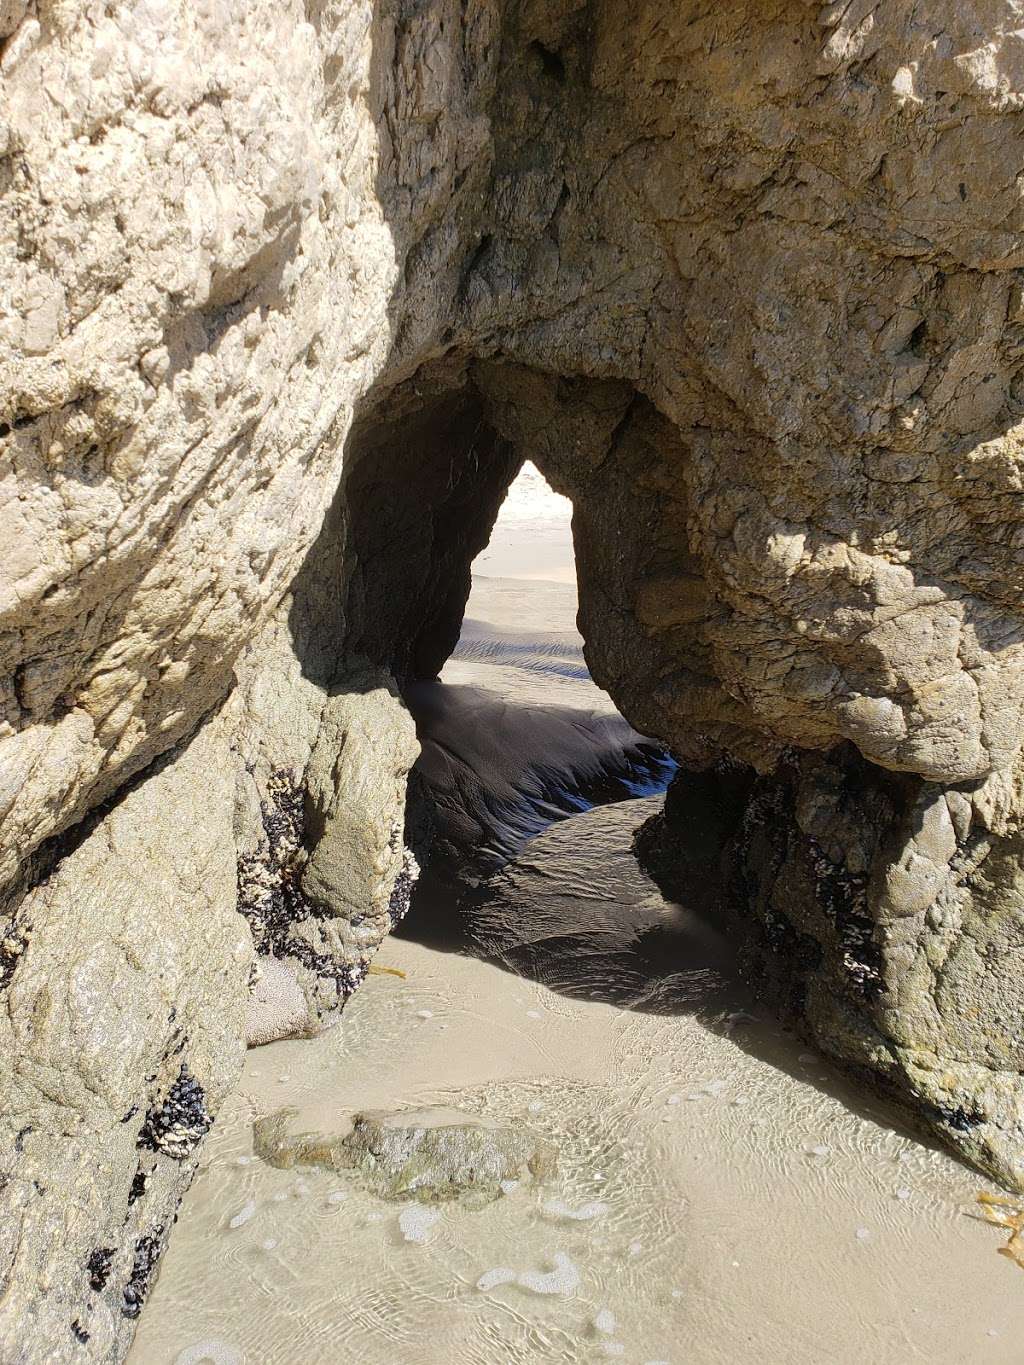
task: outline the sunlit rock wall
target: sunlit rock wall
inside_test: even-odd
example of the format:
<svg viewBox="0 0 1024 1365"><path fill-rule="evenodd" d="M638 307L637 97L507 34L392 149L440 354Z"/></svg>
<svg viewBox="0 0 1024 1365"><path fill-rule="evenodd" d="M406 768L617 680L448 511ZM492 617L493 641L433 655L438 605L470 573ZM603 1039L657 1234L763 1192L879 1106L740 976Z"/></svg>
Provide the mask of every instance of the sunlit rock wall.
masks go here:
<svg viewBox="0 0 1024 1365"><path fill-rule="evenodd" d="M239 867L240 914L216 894L223 931L200 966L168 891L166 944L180 978L200 970L189 1036L203 1034L201 1001L224 991L235 1044L244 1034L248 942L266 957L252 1039L308 1028L343 999L390 922L404 774L415 750L394 682L437 667L457 625L467 565L520 458L532 457L575 502L583 626L591 668L632 721L694 765L751 764L776 815L733 854L745 870L741 901L769 963L773 880L809 860L808 916L836 879L867 878L853 918L873 953L871 991L824 924L797 1013L823 1046L886 1081L964 1152L1012 1181L1024 1142L1019 1056L1022 998L1010 966L1024 950L1024 902L1015 863L1021 805L1024 290L1018 156L1024 65L1018 0L855 1L713 0L500 0L279 4L12 0L0 5L0 699L0 872L6 896L1 981L17 1037L5 1061L3 1227L24 1229L21 1253L0 1242L10 1303L48 1262L52 1360L121 1350L132 1318L125 1311L141 1224L116 1245L102 1290L92 1289L85 1233L70 1231L51 1254L34 1241L64 1197L18 1134L77 1140L107 1121L68 1102L97 1005L58 933L26 948L40 897L59 920L85 851L106 840L102 875L123 887L117 942L142 941L155 922L146 880L122 874L181 836L147 819L147 854L107 831L156 781L155 760L185 763L206 731L218 736L236 805L210 784L217 867ZM238 1060L227 1038L188 1065L214 1106ZM173 1089L167 1034L134 1101L145 1114ZM23 1085L39 1047L64 1079L45 1104ZM40 1359L41 1339L2 1326L5 1359ZM102 1177L113 1201L136 1170L131 1142ZM43 1034L29 982L61 1005ZM108 954L113 928L92 914L90 954ZM827 980L846 1021L814 1005ZM188 1177L187 1162L162 1196L168 1209ZM82 1340L113 1313L104 1347ZM130 1007L149 1009L141 977Z"/></svg>

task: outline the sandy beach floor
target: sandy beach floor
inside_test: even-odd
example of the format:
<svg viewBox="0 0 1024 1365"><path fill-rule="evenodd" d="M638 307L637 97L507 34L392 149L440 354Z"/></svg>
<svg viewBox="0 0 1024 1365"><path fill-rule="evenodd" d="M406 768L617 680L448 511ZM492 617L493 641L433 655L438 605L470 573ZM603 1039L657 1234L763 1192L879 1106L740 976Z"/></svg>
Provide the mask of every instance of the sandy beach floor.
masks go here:
<svg viewBox="0 0 1024 1365"><path fill-rule="evenodd" d="M479 925L480 957L393 937L377 959L404 976L370 976L335 1028L314 1041L278 1043L249 1052L241 1085L217 1118L129 1358L132 1365L516 1365L537 1362L701 1365L850 1362L1010 1365L1024 1353L1024 1272L996 1252L1004 1238L975 1215L984 1180L905 1131L888 1109L865 1096L779 1027L722 972L728 946L681 907L667 905L631 856L630 835L659 802L652 798L598 808L549 827L501 875L500 896ZM549 1138L560 1151L559 1173L541 1186L523 1183L481 1211L444 1205L409 1234L398 1222L403 1205L381 1201L337 1173L273 1169L253 1156L251 1122L289 1104L303 1127L342 1130L353 1111L435 1103L513 1120ZM555 662L572 665L574 600L566 511L533 485L502 518L469 607L468 648L447 665L445 680L487 686L524 704L609 705L585 677L530 664L555 642ZM556 1271L541 1292L488 1274ZM543 648L509 650L500 640L516 632ZM671 942L672 956L651 964L650 943Z"/></svg>

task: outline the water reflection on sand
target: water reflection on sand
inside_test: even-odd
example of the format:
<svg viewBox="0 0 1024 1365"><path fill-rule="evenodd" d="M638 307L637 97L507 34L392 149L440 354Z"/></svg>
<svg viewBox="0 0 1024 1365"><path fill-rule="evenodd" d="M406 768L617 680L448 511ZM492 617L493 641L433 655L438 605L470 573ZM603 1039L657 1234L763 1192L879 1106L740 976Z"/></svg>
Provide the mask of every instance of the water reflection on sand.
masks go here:
<svg viewBox="0 0 1024 1365"><path fill-rule="evenodd" d="M131 1355L133 1365L242 1361L252 1365L526 1365L533 1362L731 1365L735 1362L1017 1362L1024 1328L1024 1276L995 1252L998 1235L963 1212L984 1182L919 1141L774 1024L737 984L729 942L684 906L668 905L638 867L630 849L634 829L659 803L651 797L597 808L549 826L455 910L424 902L406 937L389 940L378 959L405 976L371 976L334 1030L311 1042L279 1043L249 1053L241 1087L217 1119ZM399 1205L382 1203L336 1173L271 1169L252 1156L252 1119L289 1103L309 1127L341 1128L353 1110L442 1103L530 1125L560 1148L560 1173L544 1187L522 1185L481 1211L446 1206L411 1239ZM574 706L607 716L610 706L580 669L572 585L491 581L477 582L464 644L444 673L447 682L485 688L507 703Z"/></svg>

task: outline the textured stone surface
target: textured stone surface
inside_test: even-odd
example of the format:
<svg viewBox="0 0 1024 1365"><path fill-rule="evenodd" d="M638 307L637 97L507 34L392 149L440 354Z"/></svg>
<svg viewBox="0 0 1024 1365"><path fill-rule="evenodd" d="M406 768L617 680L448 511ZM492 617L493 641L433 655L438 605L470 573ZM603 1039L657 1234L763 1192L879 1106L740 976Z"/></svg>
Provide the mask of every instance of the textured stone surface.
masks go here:
<svg viewBox="0 0 1024 1365"><path fill-rule="evenodd" d="M218 718L185 751L125 796L22 902L12 933L23 946L6 986L0 1020L0 1355L6 1361L116 1358L126 1346L180 1200L195 1172L200 1143L242 1064L242 1038L252 946L244 921L235 911L235 855L231 829L232 777L224 726Z"/></svg>
<svg viewBox="0 0 1024 1365"><path fill-rule="evenodd" d="M353 667L342 688L329 689L308 677L288 631L281 627L268 631L242 665L233 738L239 908L249 922L264 976L255 985L248 1033L251 1043L315 1033L328 1013L342 1004L363 979L371 956L408 905L408 878L415 864L403 846L402 811L407 773L418 753L413 721L397 697L388 675L367 666Z"/></svg>
<svg viewBox="0 0 1024 1365"><path fill-rule="evenodd" d="M377 1111L355 1114L347 1131L291 1134L288 1130L296 1111L286 1109L258 1120L254 1126L254 1146L258 1155L277 1167L316 1166L335 1171L353 1170L375 1192L388 1199L409 1199L424 1203L458 1201L469 1207L480 1207L502 1196L503 1182L545 1178L556 1170L558 1154L551 1145L520 1126L508 1126L451 1108L427 1108L391 1112Z"/></svg>
<svg viewBox="0 0 1024 1365"><path fill-rule="evenodd" d="M810 1026L840 1051L868 1017L886 1040L863 1064L888 1077L895 1047L908 1095L952 1142L1006 1176L1023 1141L1013 965L1022 949L1016 847L1022 806L1024 227L1014 156L1024 95L1020 0L862 0L823 6L803 0L469 0L320 0L193 5L185 0L5 0L0 19L0 884L6 889L4 975L15 1002L28 968L13 916L32 878L33 850L80 821L185 738L236 688L227 772L238 789L234 832L251 892L265 872L297 925L288 959L313 1021L339 998L384 924L383 894L401 855L393 839L406 751L390 680L434 672L456 636L468 567L519 459L530 455L574 501L587 660L633 724L699 767L735 758L756 767L779 803L772 835L743 856L757 923L768 933L771 869L817 859L810 830L855 777L824 882L870 875L859 929L877 954L878 999L855 1004L856 1027L807 1005ZM361 733L368 775L376 758L355 695L368 666L375 670L387 740L383 797L346 831L333 744ZM70 1036L89 1032L97 1001L54 988ZM979 1112L968 1141L934 1107ZM289 898L308 876L318 913ZM264 806L285 840L275 854Z"/></svg>

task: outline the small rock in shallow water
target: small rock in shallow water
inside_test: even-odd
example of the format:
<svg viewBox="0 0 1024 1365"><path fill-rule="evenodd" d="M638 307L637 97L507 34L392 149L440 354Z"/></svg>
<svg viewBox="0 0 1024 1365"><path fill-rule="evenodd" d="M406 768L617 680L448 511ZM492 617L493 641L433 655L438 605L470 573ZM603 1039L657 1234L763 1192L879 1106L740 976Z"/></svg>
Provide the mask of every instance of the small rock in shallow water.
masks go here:
<svg viewBox="0 0 1024 1365"><path fill-rule="evenodd" d="M557 1155L553 1147L518 1124L504 1125L453 1109L439 1108L356 1114L349 1132L289 1134L288 1125L296 1110L282 1110L256 1122L253 1134L257 1153L272 1165L286 1168L298 1165L359 1172L365 1184L381 1197L392 1199L412 1198L425 1203L458 1200L468 1207L478 1207L502 1196L502 1182L524 1178L527 1174L541 1180L556 1168Z"/></svg>

